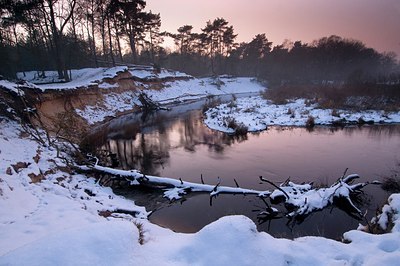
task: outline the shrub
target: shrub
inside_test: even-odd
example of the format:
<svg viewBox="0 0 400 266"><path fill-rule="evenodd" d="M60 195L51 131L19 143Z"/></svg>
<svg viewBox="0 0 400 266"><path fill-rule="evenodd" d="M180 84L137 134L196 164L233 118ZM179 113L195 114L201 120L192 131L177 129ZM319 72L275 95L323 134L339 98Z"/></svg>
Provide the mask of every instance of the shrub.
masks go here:
<svg viewBox="0 0 400 266"><path fill-rule="evenodd" d="M340 113L335 109L333 109L331 113L332 116L336 117L340 117Z"/></svg>
<svg viewBox="0 0 400 266"><path fill-rule="evenodd" d="M313 103L318 103L319 108L328 109L358 109L362 110L371 109L383 109L389 111L400 111L400 84L395 84L391 85L387 84L372 84L367 83L355 84L348 84L338 83L336 84L288 84L277 86L272 86L261 93L264 99L271 100L274 104L286 104L288 99L304 98L310 100L305 102L307 106ZM360 101L348 101L352 98L362 99Z"/></svg>
<svg viewBox="0 0 400 266"><path fill-rule="evenodd" d="M400 191L400 177L396 175L393 176L385 178L381 185L382 189L391 193L399 193Z"/></svg>
<svg viewBox="0 0 400 266"><path fill-rule="evenodd" d="M288 116L289 114L291 118L294 118L295 116L295 111L293 109L289 108L287 112Z"/></svg>
<svg viewBox="0 0 400 266"><path fill-rule="evenodd" d="M236 118L229 117L224 119L224 123L227 127L232 129L235 131L234 134L234 135L238 136L242 135L246 135L248 132L248 127L246 126L242 123L236 123L238 122L234 119Z"/></svg>
<svg viewBox="0 0 400 266"><path fill-rule="evenodd" d="M211 99L207 100L205 104L204 104L202 109L203 113L204 113L210 109L214 108L221 104L221 100L219 99L215 99L209 98Z"/></svg>
<svg viewBox="0 0 400 266"><path fill-rule="evenodd" d="M236 118L228 117L226 118L224 118L224 123L227 127L232 129L236 129L238 125L235 119Z"/></svg>
<svg viewBox="0 0 400 266"><path fill-rule="evenodd" d="M305 125L307 129L308 128L313 128L315 125L315 118L313 116L309 116L307 120Z"/></svg>
<svg viewBox="0 0 400 266"><path fill-rule="evenodd" d="M242 123L240 123L235 129L235 135L237 136L246 135L248 132L248 127L246 126Z"/></svg>

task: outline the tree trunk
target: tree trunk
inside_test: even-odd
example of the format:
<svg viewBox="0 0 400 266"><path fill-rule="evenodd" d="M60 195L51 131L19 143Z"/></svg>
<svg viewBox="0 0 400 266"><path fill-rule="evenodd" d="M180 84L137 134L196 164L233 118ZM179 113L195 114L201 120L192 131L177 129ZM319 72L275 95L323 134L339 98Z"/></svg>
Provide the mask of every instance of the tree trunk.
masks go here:
<svg viewBox="0 0 400 266"><path fill-rule="evenodd" d="M90 43L93 56L95 63L96 69L99 66L98 63L97 55L96 50L96 44L94 36L95 32L94 20L94 16L92 14L91 21L91 31L92 35ZM90 34L89 37L90 39Z"/></svg>
<svg viewBox="0 0 400 266"><path fill-rule="evenodd" d="M105 24L104 17L102 17L101 20L100 30L102 42L102 46L103 56L105 61L108 61L108 58L106 46L106 35Z"/></svg>
<svg viewBox="0 0 400 266"><path fill-rule="evenodd" d="M116 66L113 53L112 36L110 24L110 19L108 15L107 18L107 22L109 38L109 49L112 62L112 65L115 67Z"/></svg>
<svg viewBox="0 0 400 266"><path fill-rule="evenodd" d="M114 17L114 27L116 35L115 37L116 37L118 52L119 58L121 62L123 62L122 51L119 36L120 38L120 34L119 33L116 19Z"/></svg>
<svg viewBox="0 0 400 266"><path fill-rule="evenodd" d="M50 28L51 28L54 45L56 65L57 70L58 74L60 80L63 79L66 81L69 81L68 73L67 73L65 65L64 59L61 53L61 38L62 32L59 32L57 28L56 23L55 15L53 7L53 1L48 1L49 6L50 18ZM67 74L66 76L64 75Z"/></svg>
<svg viewBox="0 0 400 266"><path fill-rule="evenodd" d="M137 64L137 59L136 46L136 42L133 30L131 24L128 25L129 29L129 42L133 58L133 63Z"/></svg>
<svg viewBox="0 0 400 266"><path fill-rule="evenodd" d="M155 64L154 48L153 41L153 33L150 27L150 50L152 63Z"/></svg>

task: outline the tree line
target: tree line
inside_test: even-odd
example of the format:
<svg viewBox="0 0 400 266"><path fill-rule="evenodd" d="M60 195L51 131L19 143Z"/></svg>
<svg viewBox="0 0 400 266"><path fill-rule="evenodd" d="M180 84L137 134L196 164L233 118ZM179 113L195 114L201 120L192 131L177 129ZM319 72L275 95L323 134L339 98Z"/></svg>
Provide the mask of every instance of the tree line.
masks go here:
<svg viewBox="0 0 400 266"><path fill-rule="evenodd" d="M196 76L226 74L252 76L277 84L298 83L350 82L399 83L400 75L400 68L394 53L380 53L359 41L335 36L325 37L310 43L294 42L286 41L282 44L273 46L265 34L258 34L249 42L236 43L237 36L232 25L222 17L208 21L199 33L193 31L193 25L184 25L178 28L176 32L161 32L161 15L146 11L146 2L142 0L0 0L0 75L15 79L17 72L36 70L44 76L44 70L57 70L60 79L70 80L68 69L87 67L112 66L120 64L152 64L183 71ZM163 47L165 38L172 38L175 44L175 50L170 50Z"/></svg>

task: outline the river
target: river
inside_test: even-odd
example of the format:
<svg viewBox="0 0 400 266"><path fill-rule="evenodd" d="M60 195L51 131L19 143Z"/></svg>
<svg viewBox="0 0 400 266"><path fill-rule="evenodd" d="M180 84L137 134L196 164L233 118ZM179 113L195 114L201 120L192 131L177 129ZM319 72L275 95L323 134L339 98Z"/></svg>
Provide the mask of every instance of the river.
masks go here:
<svg viewBox="0 0 400 266"><path fill-rule="evenodd" d="M216 184L219 177L225 186L235 186L235 178L241 187L262 190L273 190L271 186L259 182L259 175L278 184L289 178L295 183L310 182L321 185L330 185L342 175L345 169L349 168L348 173L358 173L363 181L381 180L386 176L393 174L400 161L400 125L351 126L342 128L316 127L312 131L298 127L269 127L266 131L239 137L235 137L209 129L202 122L202 107L208 99L171 107L171 111L161 111L145 115L138 113L126 115L113 120L97 129L91 137L91 143L100 149L104 149L116 154L119 160L119 169L138 169L147 174L183 179L187 181L200 182L201 175L206 183ZM293 238L306 235L315 235L338 239L346 231L357 228L357 224L365 222L354 219L338 208L332 207L308 216L301 224L288 222L286 217L270 221L259 221L257 214L266 205L255 196L231 195L221 195L214 199L211 207L208 194L190 194L183 200L170 202L162 197L162 193L149 189L124 189L116 192L133 199L137 204L145 206L152 214L149 218L152 222L179 232L195 232L211 222L223 216L240 214L248 216L257 224L260 231L266 231L277 237ZM378 186L371 185L364 189L363 203L358 206L367 212L366 216L369 220L389 196ZM283 206L276 206L283 211Z"/></svg>

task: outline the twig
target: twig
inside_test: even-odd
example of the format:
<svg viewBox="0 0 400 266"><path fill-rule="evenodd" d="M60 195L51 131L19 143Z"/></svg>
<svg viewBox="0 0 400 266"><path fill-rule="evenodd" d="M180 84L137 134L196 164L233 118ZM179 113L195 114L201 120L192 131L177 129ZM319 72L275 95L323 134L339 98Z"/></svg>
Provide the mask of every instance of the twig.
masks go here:
<svg viewBox="0 0 400 266"><path fill-rule="evenodd" d="M343 174L337 181L338 182L344 179L346 174L348 170L348 168L346 168Z"/></svg>
<svg viewBox="0 0 400 266"><path fill-rule="evenodd" d="M237 181L236 180L235 178L234 181L236 185L236 187L240 188L238 187L240 187Z"/></svg>
<svg viewBox="0 0 400 266"><path fill-rule="evenodd" d="M277 189L284 193L288 200L290 197L282 188L281 188L270 181L266 179L265 179L261 176L259 176L260 180L268 183L275 187Z"/></svg>

